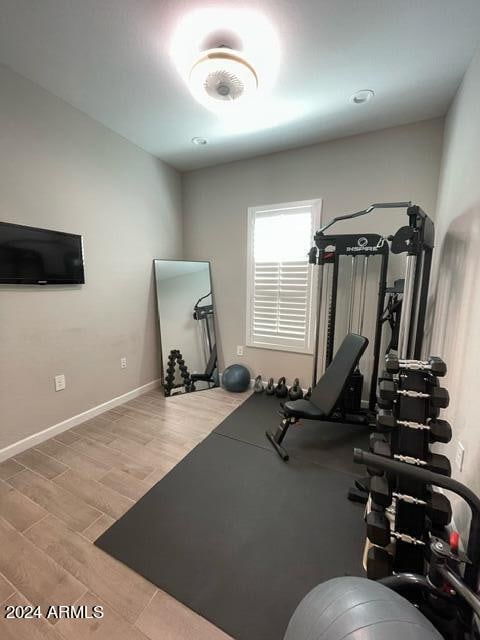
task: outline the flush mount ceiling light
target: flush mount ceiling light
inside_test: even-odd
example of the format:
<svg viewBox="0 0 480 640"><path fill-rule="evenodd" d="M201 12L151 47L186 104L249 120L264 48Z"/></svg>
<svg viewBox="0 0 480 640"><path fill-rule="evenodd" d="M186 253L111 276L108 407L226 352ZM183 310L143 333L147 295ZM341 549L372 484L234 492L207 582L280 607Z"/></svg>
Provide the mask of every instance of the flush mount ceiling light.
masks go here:
<svg viewBox="0 0 480 640"><path fill-rule="evenodd" d="M251 97L267 94L274 84L278 74L280 59L280 50L277 37L271 25L264 15L250 9L205 9L194 11L183 18L175 30L170 49L172 60L197 101L210 110L219 113L230 113L240 105L251 104Z"/></svg>
<svg viewBox="0 0 480 640"><path fill-rule="evenodd" d="M359 105L367 103L371 101L375 95L374 91L370 89L364 89L357 92L350 97L350 102L353 104Z"/></svg>
<svg viewBox="0 0 480 640"><path fill-rule="evenodd" d="M191 140L192 144L196 145L197 146L203 146L208 144L208 140L206 138L200 137L193 137Z"/></svg>
<svg viewBox="0 0 480 640"><path fill-rule="evenodd" d="M240 52L223 47L208 50L202 53L192 66L189 79L191 92L198 101L212 108L221 107L217 103L227 103L251 97L258 88L258 78L254 68Z"/></svg>

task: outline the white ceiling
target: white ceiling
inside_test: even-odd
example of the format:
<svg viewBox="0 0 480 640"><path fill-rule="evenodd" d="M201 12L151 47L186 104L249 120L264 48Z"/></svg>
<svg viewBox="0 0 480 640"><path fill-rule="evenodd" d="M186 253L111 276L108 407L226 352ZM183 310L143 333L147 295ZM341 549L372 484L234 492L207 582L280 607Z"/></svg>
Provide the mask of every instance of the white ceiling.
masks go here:
<svg viewBox="0 0 480 640"><path fill-rule="evenodd" d="M174 27L187 12L204 6L239 7L237 0L0 0L0 61L34 81L118 133L181 170L186 170L445 114L480 38L480 0L260 0L249 4L266 14L279 35L282 53L282 67L273 93L258 106L253 120L226 121L195 102L168 55ZM373 88L377 95L370 105L351 106L348 99L357 89ZM194 147L189 140L196 135L210 139L207 147Z"/></svg>

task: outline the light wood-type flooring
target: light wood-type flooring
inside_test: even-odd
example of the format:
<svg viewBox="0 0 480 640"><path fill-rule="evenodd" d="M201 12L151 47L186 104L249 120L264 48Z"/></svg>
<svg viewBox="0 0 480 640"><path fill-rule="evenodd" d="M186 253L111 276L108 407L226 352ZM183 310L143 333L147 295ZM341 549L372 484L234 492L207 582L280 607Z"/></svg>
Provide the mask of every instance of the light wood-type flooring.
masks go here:
<svg viewBox="0 0 480 640"><path fill-rule="evenodd" d="M165 399L160 391L152 391L59 435L0 464L0 601L2 609L0 620L0 639L7 640L229 640L227 635L140 576L93 545L93 541L137 501L250 394L230 394L219 388ZM50 605L104 605L104 618L93 620L4 619L5 605L38 605L44 613Z"/></svg>

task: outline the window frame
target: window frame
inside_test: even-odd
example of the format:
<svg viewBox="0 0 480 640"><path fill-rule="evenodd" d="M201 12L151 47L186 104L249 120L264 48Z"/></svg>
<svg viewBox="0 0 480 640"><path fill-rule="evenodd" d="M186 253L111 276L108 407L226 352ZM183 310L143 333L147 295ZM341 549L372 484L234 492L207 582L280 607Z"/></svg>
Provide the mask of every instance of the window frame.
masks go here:
<svg viewBox="0 0 480 640"><path fill-rule="evenodd" d="M245 343L248 348L263 349L296 353L307 355L313 355L314 349L315 325L315 314L318 270L314 270L312 275L308 315L307 346L303 349L295 346L269 343L260 344L253 341L252 333L253 323L252 319L253 307L255 265L253 251L254 225L257 214L264 212L272 212L297 208L310 208L312 219L312 245L313 243L313 234L321 227L322 217L322 208L323 200L319 198L307 200L248 207L247 218L247 256L246 309L246 338Z"/></svg>

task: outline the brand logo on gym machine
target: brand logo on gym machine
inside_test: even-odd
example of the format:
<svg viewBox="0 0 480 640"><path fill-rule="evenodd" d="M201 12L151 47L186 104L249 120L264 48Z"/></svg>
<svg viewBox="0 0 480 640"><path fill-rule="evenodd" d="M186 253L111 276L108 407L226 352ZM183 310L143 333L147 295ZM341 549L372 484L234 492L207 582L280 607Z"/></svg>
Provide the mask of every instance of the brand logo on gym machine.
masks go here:
<svg viewBox="0 0 480 640"><path fill-rule="evenodd" d="M379 248L376 246L368 246L368 238L364 237L360 237L357 241L357 246L349 247L345 248L347 252L376 252Z"/></svg>

